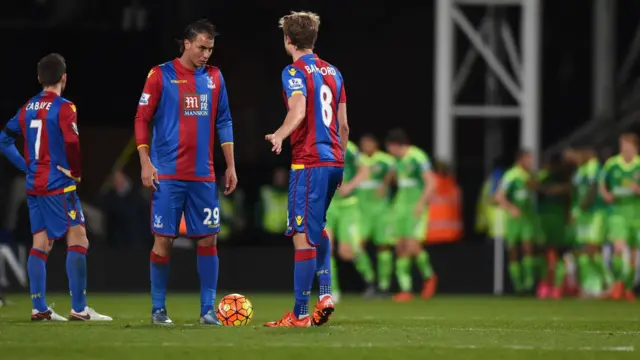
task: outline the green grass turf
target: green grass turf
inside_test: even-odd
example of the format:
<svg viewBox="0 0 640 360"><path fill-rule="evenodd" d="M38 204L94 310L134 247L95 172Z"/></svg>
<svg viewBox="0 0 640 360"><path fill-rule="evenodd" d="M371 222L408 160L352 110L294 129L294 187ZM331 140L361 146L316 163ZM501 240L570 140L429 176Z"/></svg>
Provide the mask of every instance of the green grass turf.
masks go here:
<svg viewBox="0 0 640 360"><path fill-rule="evenodd" d="M149 323L150 301L148 295L94 294L89 297L90 306L115 318L114 323L33 323L29 321L30 303L28 296L11 296L16 305L0 308L0 359L211 359L220 359L231 356L237 359L321 359L326 360L349 359L546 359L617 359L640 359L640 307L636 304L574 300L542 301L531 299L476 297L439 297L427 302L421 301L399 304L381 300L364 301L356 297L346 297L337 307L335 315L327 326L316 328L292 328L271 329L261 327L264 322L277 319L292 306L292 297L284 295L247 294L254 305L255 316L251 325L237 328L212 328L196 325L199 313L199 294L170 294L168 298L169 313L176 324L174 328L154 327ZM58 313L66 315L71 304L67 295L49 295L48 302L55 302Z"/></svg>

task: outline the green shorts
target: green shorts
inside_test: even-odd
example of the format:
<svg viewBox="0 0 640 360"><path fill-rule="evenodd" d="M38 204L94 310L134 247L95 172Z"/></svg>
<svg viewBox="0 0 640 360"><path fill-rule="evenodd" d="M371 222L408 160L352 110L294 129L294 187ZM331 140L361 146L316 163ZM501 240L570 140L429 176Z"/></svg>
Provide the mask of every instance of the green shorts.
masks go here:
<svg viewBox="0 0 640 360"><path fill-rule="evenodd" d="M575 239L578 245L602 245L604 241L605 229L605 214L601 211L594 212L582 213L576 216L574 227L575 235Z"/></svg>
<svg viewBox="0 0 640 360"><path fill-rule="evenodd" d="M616 214L609 214L607 222L607 239L612 242L614 241L625 240L630 248L638 248L640 244L640 219L631 219L627 216Z"/></svg>
<svg viewBox="0 0 640 360"><path fill-rule="evenodd" d="M396 239L407 239L416 240L421 242L425 240L428 222L428 211L425 211L421 216L417 217L414 215L415 202L410 203L398 202L393 204L393 234Z"/></svg>
<svg viewBox="0 0 640 360"><path fill-rule="evenodd" d="M535 215L531 214L522 214L518 217L514 217L508 214L505 224L505 242L508 247L518 246L524 242L536 243L535 239L540 237L535 234L541 230L537 225Z"/></svg>
<svg viewBox="0 0 640 360"><path fill-rule="evenodd" d="M378 204L360 201L361 217L361 234L363 240L372 240L376 246L380 246L395 245L395 240L391 223L390 208L387 203Z"/></svg>
<svg viewBox="0 0 640 360"><path fill-rule="evenodd" d="M327 212L327 221L325 227L333 236L333 241L352 244L355 247L359 246L362 239L360 226L361 220L360 210L356 198L349 198L347 199L334 199L331 204Z"/></svg>
<svg viewBox="0 0 640 360"><path fill-rule="evenodd" d="M539 221L542 238L542 244L549 247L565 247L573 245L572 240L573 236L570 236L567 222L563 213L549 212L548 213L539 213ZM540 238L540 235L535 237Z"/></svg>

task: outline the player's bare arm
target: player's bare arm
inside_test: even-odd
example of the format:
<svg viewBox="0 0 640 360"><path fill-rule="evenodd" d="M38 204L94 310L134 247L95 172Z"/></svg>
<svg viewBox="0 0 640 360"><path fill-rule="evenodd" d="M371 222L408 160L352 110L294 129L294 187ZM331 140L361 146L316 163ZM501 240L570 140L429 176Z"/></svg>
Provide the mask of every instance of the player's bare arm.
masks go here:
<svg viewBox="0 0 640 360"><path fill-rule="evenodd" d="M289 110L282 125L280 127L275 133L266 135L265 139L271 142L272 146L272 151L279 155L282 150L282 142L299 126L306 116L306 97L301 94L295 94L288 99Z"/></svg>
<svg viewBox="0 0 640 360"><path fill-rule="evenodd" d="M508 211L511 215L515 216L519 216L520 214L520 210L507 199L505 190L503 189L498 189L498 190L495 196L496 202L504 209Z"/></svg>
<svg viewBox="0 0 640 360"><path fill-rule="evenodd" d="M347 150L347 145L349 138L349 133L350 131L347 118L347 107L346 103L340 103L338 107L339 134L341 143L343 149Z"/></svg>
<svg viewBox="0 0 640 360"><path fill-rule="evenodd" d="M601 195L605 201L605 202L610 203L612 203L614 200L613 194L608 190L605 183L603 182L602 181L599 185L599 190Z"/></svg>
<svg viewBox="0 0 640 360"><path fill-rule="evenodd" d="M368 166L361 164L352 180L347 183L342 185L338 190L342 196L347 196L355 189L364 181L368 179L370 175L370 170Z"/></svg>
<svg viewBox="0 0 640 360"><path fill-rule="evenodd" d="M390 170L386 173L382 183L377 190L377 196L382 197L386 196L387 189L390 187L394 180L395 176L395 170L391 169L393 170Z"/></svg>
<svg viewBox="0 0 640 360"><path fill-rule="evenodd" d="M422 172L422 176L424 184L423 190L420 198L414 210L416 217L422 216L426 207L433 196L435 189L435 182L437 181L434 173L431 169L427 169Z"/></svg>
<svg viewBox="0 0 640 360"><path fill-rule="evenodd" d="M235 166L234 147L234 143L227 142L222 145L223 155L224 153L225 161L227 166L225 174L225 187L224 194L227 195L231 194L236 189L238 181Z"/></svg>
<svg viewBox="0 0 640 360"><path fill-rule="evenodd" d="M20 127L17 120L17 114L15 118L10 119L5 128L0 133L0 153L3 153L12 164L22 172L27 173L27 168L26 161L19 152L15 145L15 140L20 134Z"/></svg>

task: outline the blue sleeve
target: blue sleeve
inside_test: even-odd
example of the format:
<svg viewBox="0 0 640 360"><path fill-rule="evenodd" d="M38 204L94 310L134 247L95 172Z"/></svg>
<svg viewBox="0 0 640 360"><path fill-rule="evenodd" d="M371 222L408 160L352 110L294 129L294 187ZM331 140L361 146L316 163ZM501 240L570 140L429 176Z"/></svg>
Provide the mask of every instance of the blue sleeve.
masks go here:
<svg viewBox="0 0 640 360"><path fill-rule="evenodd" d="M12 164L20 170L25 173L27 172L27 167L26 162L15 146L15 138L21 135L21 129L19 127L18 114L10 119L6 126L0 133L0 150L9 160Z"/></svg>
<svg viewBox="0 0 640 360"><path fill-rule="evenodd" d="M498 189L500 182L501 179L503 175L503 171L498 169L497 169L492 172L491 179L491 194L495 194Z"/></svg>
<svg viewBox="0 0 640 360"><path fill-rule="evenodd" d="M294 95L300 94L307 97L306 80L302 72L295 68L291 66L287 66L282 73L282 83L285 94L287 99Z"/></svg>
<svg viewBox="0 0 640 360"><path fill-rule="evenodd" d="M226 87L224 79L220 72L220 81L221 87L219 95L217 112L216 123L216 128L220 139L220 143L223 145L227 143L233 143L233 133L232 118L230 112Z"/></svg>

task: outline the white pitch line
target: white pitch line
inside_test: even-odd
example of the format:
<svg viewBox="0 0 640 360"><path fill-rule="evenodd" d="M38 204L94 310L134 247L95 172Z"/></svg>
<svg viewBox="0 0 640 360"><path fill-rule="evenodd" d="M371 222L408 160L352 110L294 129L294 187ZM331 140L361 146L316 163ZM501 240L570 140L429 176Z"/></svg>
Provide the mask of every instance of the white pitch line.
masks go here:
<svg viewBox="0 0 640 360"><path fill-rule="evenodd" d="M635 346L602 346L566 347L523 345L512 344L510 345L475 345L471 344L457 345L412 343L337 343L323 342L308 344L310 343L298 343L292 342L278 343L270 342L262 344L244 344L242 345L230 343L201 343L167 342L158 343L152 342L114 342L103 346L128 348L135 347L155 347L160 346L164 347L215 348L225 348L242 346L243 348L258 349L267 347L270 348L307 348L311 347L320 348L357 348L361 349L370 348L382 348L386 349L395 348L422 348L427 349L432 348L466 350L492 350L490 349L525 351L559 351L566 352L589 351L614 352L636 352ZM28 345L32 347L53 347L68 346L63 344L50 342L39 342ZM0 341L0 344L7 346L24 346L25 342Z"/></svg>

